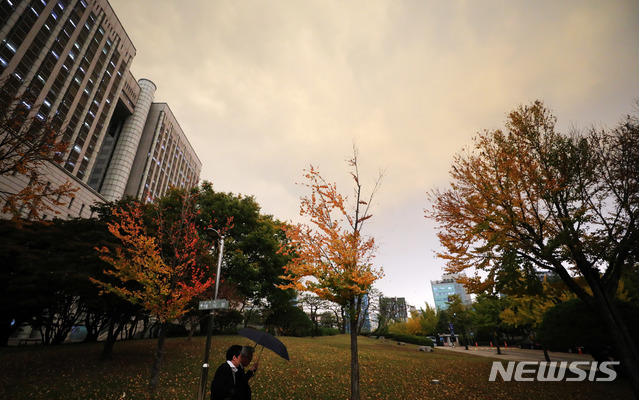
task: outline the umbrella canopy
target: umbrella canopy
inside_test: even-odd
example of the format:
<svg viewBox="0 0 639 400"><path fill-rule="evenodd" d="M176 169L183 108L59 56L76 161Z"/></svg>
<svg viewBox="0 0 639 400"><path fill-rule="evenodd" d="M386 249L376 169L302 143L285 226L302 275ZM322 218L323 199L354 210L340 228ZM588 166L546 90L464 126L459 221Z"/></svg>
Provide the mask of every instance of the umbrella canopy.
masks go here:
<svg viewBox="0 0 639 400"><path fill-rule="evenodd" d="M285 345L281 341L275 337L265 332L259 331L255 329L248 328L244 328L236 332L240 335L243 336L272 351L283 358L290 361L287 349Z"/></svg>

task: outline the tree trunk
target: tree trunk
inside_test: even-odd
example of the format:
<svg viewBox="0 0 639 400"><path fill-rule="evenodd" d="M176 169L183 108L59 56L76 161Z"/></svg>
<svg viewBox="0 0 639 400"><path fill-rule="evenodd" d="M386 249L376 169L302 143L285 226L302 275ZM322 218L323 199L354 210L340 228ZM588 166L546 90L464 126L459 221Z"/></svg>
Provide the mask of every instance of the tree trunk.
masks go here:
<svg viewBox="0 0 639 400"><path fill-rule="evenodd" d="M123 316L118 325L117 329L115 329L115 323L113 320L109 325L109 329L107 337L100 358L100 362L111 358L113 348L117 338L125 327L128 316Z"/></svg>
<svg viewBox="0 0 639 400"><path fill-rule="evenodd" d="M115 324L112 320L109 324L108 334L105 342L103 348L100 358L100 361L105 361L111 357L113 347L115 342L115 338L114 327Z"/></svg>
<svg viewBox="0 0 639 400"><path fill-rule="evenodd" d="M593 290L595 307L608 329L608 331L612 338L617 357L621 363L621 368L625 376L629 381L634 391L635 397L639 399L639 352L616 306L611 298L607 295L606 291L600 289L597 284L596 290Z"/></svg>
<svg viewBox="0 0 639 400"><path fill-rule="evenodd" d="M149 388L151 396L151 398L155 398L159 381L160 374L163 357L166 334L167 324L165 323L161 323L158 338L157 347L153 365L151 372L151 376L149 384Z"/></svg>
<svg viewBox="0 0 639 400"><path fill-rule="evenodd" d="M355 309L355 302L351 300L350 307L351 312L356 314L349 317L350 323L351 367L351 396L350 400L360 400L359 381L359 372L358 349L357 335L358 319L359 315Z"/></svg>
<svg viewBox="0 0 639 400"><path fill-rule="evenodd" d="M189 317L190 325L187 341L191 342L194 335L196 329L199 324L199 320L197 316L191 316Z"/></svg>
<svg viewBox="0 0 639 400"><path fill-rule="evenodd" d="M547 349L544 346L543 351L546 363L547 362L551 362Z"/></svg>

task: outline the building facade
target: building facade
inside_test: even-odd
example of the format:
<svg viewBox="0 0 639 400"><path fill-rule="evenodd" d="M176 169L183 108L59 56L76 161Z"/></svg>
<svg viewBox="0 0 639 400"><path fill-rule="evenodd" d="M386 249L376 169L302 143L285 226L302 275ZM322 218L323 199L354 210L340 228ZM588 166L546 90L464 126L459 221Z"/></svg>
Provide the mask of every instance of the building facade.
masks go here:
<svg viewBox="0 0 639 400"><path fill-rule="evenodd" d="M408 307L405 298L401 297L386 297L380 296L379 301L379 311L380 315L388 321L397 322L403 322L407 321L409 315L408 312Z"/></svg>
<svg viewBox="0 0 639 400"><path fill-rule="evenodd" d="M431 280L431 284L435 305L437 310L444 310L448 308L448 304L447 303L451 301L451 296L455 295L459 296L463 304L468 305L472 305L472 300L470 296L463 285L457 282L458 275L452 274L450 275L443 275L441 280Z"/></svg>
<svg viewBox="0 0 639 400"><path fill-rule="evenodd" d="M136 49L108 2L103 0L0 0L0 79L3 95L23 99L23 105L29 109L33 118L52 121L68 147L60 165L51 163L43 167L51 185L59 185L69 180L80 189L66 205L57 207L58 217L89 217L89 206L97 202L112 201L128 195L151 201L164 194L169 187L189 187L198 184L201 163L166 103L154 103L155 84L147 79L136 80L130 72ZM27 177L18 175L0 176L0 189L13 194L29 183Z"/></svg>

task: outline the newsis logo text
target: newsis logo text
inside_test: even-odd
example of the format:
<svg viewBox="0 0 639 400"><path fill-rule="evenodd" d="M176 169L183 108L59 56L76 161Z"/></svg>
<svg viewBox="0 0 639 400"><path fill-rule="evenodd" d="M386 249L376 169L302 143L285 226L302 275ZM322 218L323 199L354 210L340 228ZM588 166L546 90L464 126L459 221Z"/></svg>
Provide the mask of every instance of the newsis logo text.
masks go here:
<svg viewBox="0 0 639 400"><path fill-rule="evenodd" d="M495 381L499 374L505 382L515 381L519 382L532 381L550 382L559 381L596 381L601 382L612 381L618 376L613 367L619 365L619 361L609 361L599 363L595 361L554 362L536 362L530 361L516 362L512 361L505 364L501 362L493 362L491 372L489 377L489 381Z"/></svg>

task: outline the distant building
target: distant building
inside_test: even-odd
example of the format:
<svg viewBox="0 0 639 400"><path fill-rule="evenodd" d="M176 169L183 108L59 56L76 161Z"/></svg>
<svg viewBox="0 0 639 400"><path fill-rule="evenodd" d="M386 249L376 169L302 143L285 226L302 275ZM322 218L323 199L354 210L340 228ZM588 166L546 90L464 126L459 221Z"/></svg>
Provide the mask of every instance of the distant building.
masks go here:
<svg viewBox="0 0 639 400"><path fill-rule="evenodd" d="M399 322L405 322L408 318L408 313L407 304L405 298L401 297L380 297L379 303L379 307L380 313L386 321Z"/></svg>
<svg viewBox="0 0 639 400"><path fill-rule="evenodd" d="M448 308L448 303L453 295L459 295L463 304L468 305L472 305L472 300L470 296L463 285L457 282L457 279L462 275L453 274L448 275L443 275L441 280L431 280L431 285L436 308L438 310L443 310Z"/></svg>
<svg viewBox="0 0 639 400"><path fill-rule="evenodd" d="M32 0L0 1L0 79L5 96L21 98L34 119L51 120L64 141L69 143L60 165L51 163L43 166L42 171L51 185L58 186L69 180L81 190L65 206L54 206L60 218L89 217L89 206L96 203L117 200L128 194L149 201L163 195L169 187L191 187L198 183L202 164L166 103L154 103L155 84L147 79L136 80L129 70L137 51L107 0L62 0L54 1ZM16 174L0 176L0 193L15 193L30 183L27 176Z"/></svg>
<svg viewBox="0 0 639 400"><path fill-rule="evenodd" d="M360 313L360 319L363 321L361 327L361 333L368 333L372 332L372 327L370 315L369 311L370 307L370 302L369 295L365 294L362 298L362 303L361 307L362 311Z"/></svg>

